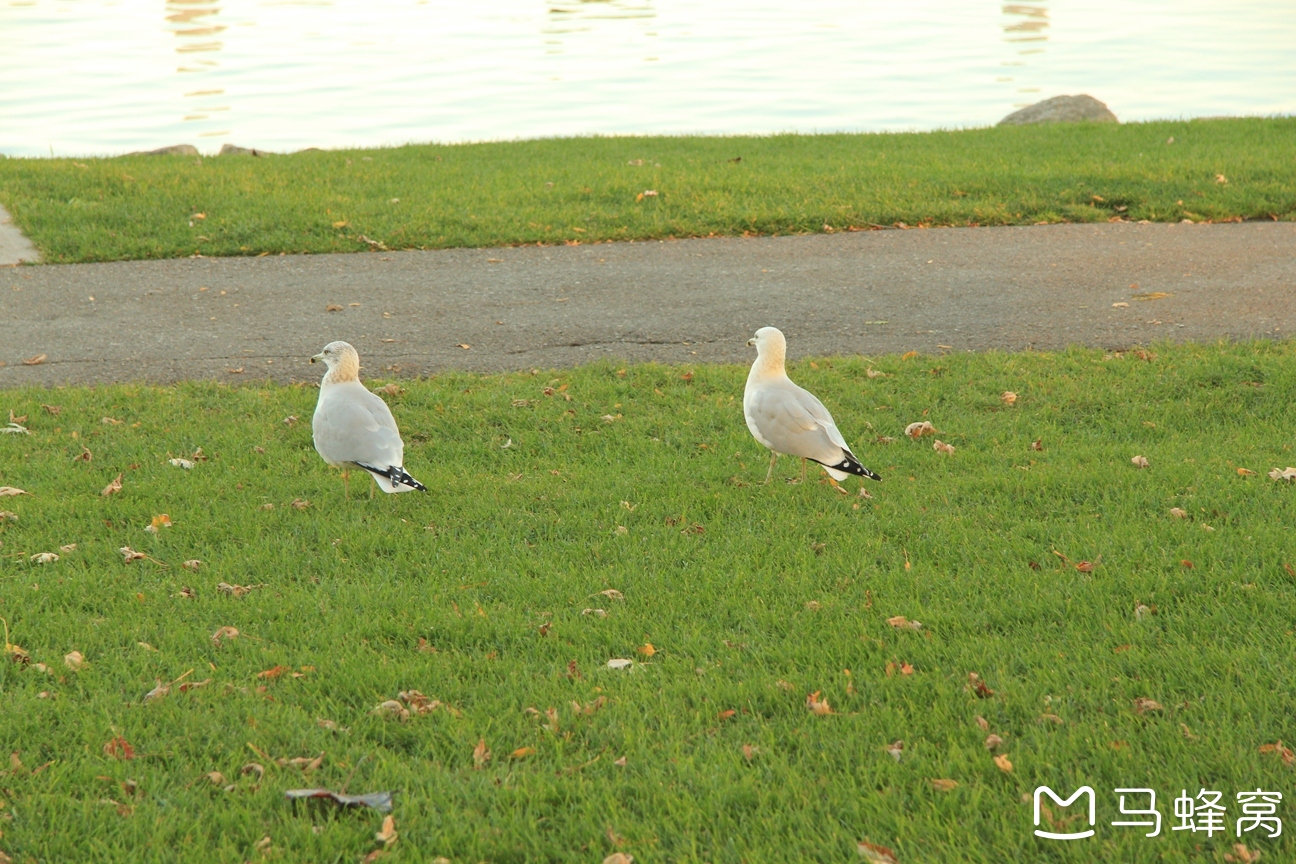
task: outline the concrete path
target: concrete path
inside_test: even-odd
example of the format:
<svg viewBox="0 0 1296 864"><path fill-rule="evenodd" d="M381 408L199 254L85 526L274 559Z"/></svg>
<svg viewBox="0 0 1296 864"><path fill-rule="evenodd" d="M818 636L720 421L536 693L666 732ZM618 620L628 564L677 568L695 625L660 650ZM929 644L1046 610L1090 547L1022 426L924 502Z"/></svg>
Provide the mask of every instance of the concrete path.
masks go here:
<svg viewBox="0 0 1296 864"><path fill-rule="evenodd" d="M26 236L13 223L10 215L4 207L0 205L0 266L13 265L24 263L37 263L40 259L38 251Z"/></svg>
<svg viewBox="0 0 1296 864"><path fill-rule="evenodd" d="M1296 334L1296 226L1286 222L1213 225L1121 224L895 231L779 238L698 240L563 247L188 260L1 268L0 286L0 387L41 384L206 378L237 382L318 378L306 360L331 339L346 339L359 349L368 376L411 375L453 369L488 371L570 366L606 357L676 363L751 360L745 342L756 328L772 323L787 332L792 355L921 351L1057 349L1073 344L1120 348L1165 339L1202 341ZM22 361L44 354L37 366Z"/></svg>

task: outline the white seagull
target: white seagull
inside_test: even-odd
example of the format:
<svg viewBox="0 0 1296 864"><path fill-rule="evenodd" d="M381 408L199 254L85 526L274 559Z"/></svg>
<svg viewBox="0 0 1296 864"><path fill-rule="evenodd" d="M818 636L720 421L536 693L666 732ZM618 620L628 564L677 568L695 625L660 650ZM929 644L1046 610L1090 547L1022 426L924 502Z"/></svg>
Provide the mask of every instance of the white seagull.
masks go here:
<svg viewBox="0 0 1296 864"><path fill-rule="evenodd" d="M772 451L766 483L770 481L779 454L802 457L802 480L805 480L806 458L819 463L830 476L830 482L844 479L853 474L881 481L880 476L861 464L851 451L829 412L818 398L791 381L785 370L786 341L782 332L775 327L762 327L748 343L757 347L757 358L750 371L745 388L743 404L747 426L757 441Z"/></svg>
<svg viewBox="0 0 1296 864"><path fill-rule="evenodd" d="M368 472L384 492L427 491L426 487L407 473L403 466L403 443L396 423L386 403L359 382L359 355L352 345L343 341L334 341L325 346L322 352L311 358L312 363L322 361L329 367L321 382L319 396L312 423L314 446L326 463L342 469L345 490L348 496L347 478L351 468L358 468Z"/></svg>

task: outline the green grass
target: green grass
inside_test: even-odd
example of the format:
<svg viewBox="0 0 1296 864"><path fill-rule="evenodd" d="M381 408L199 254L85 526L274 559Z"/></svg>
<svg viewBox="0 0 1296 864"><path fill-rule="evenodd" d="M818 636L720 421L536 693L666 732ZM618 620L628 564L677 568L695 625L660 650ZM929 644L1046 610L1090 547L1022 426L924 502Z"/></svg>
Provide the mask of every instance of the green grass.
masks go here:
<svg viewBox="0 0 1296 864"><path fill-rule="evenodd" d="M365 250L465 247L720 235L801 233L896 225L1016 225L1062 221L1291 219L1296 213L1296 118L1011 127L911 134L742 137L585 138L347 151L317 151L260 158L123 157L111 159L0 159L0 199L50 262Z"/></svg>
<svg viewBox="0 0 1296 864"><path fill-rule="evenodd" d="M31 435L0 435L0 482L33 493L0 500L19 519L0 522L0 615L32 665L0 662L0 753L17 752L23 768L0 773L0 845L16 862L357 861L374 848L380 815L289 806L282 790L313 785L396 791L397 841L383 861L601 861L618 843L641 862L852 861L861 838L893 848L900 862L1220 861L1236 838L1169 831L1180 789L1223 791L1233 825L1238 790L1281 790L1287 827L1280 839L1242 838L1277 862L1293 856L1293 769L1260 746L1295 739L1292 662L1296 593L1296 487L1264 476L1292 462L1296 342L1155 348L1149 359L1092 352L799 361L792 376L824 397L865 463L885 476L870 499L839 495L820 481L788 485L798 466L782 459L776 483L761 487L767 461L741 420L742 367L592 366L560 373L433 377L388 398L409 444L406 465L432 492L350 500L310 446L311 388L202 385L5 391L0 408L27 415ZM1025 796L1043 782L1063 793L1085 782L1098 790L1098 837L1073 844L1036 840ZM1166 822L1158 839L1116 827L1115 787L1153 786ZM402 723L369 712L411 687L452 706ZM931 420L953 456L900 434L917 419ZM1012 774L995 767L976 717L1004 739ZM153 686L186 676L207 686L144 703ZM268 760L325 755L311 776ZM200 448L210 458L188 472L166 462ZM241 599L218 593L218 582L263 586ZM117 735L134 747L133 761L104 754ZM57 563L33 564L29 556L74 543ZM817 717L805 703L818 690L836 713ZM923 622L919 633L887 626L896 614ZM155 537L143 529L161 512L175 522ZM967 689L975 671L995 694L982 699ZM210 636L228 625L243 635L215 647ZM608 670L608 658L635 658L632 671ZM226 793L203 777L215 770L235 788ZM1136 713L1138 698L1157 700L1164 710ZM267 769L263 781L239 771L251 761ZM77 673L62 658L75 649L86 659ZM258 679L278 665L306 674ZM122 545L154 559L123 563ZM953 792L935 791L932 778L957 780ZM494 756L474 769L479 740ZM99 495L120 471L123 491ZM571 707L606 700L591 716ZM884 748L903 739L898 763Z"/></svg>

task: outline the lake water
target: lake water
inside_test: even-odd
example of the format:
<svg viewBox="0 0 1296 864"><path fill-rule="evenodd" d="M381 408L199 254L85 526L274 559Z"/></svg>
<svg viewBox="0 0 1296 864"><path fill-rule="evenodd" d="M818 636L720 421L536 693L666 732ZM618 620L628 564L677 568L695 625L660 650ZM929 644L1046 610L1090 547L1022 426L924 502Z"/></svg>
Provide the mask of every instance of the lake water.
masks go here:
<svg viewBox="0 0 1296 864"><path fill-rule="evenodd" d="M1062 93L1087 92L1106 102L1122 120L1296 113L1296 3L1291 0L1029 0L1011 3L955 0L493 0L0 0L0 154L93 156L188 142L213 153L225 142L270 150L626 133L738 133L918 130L990 125L1018 106Z"/></svg>

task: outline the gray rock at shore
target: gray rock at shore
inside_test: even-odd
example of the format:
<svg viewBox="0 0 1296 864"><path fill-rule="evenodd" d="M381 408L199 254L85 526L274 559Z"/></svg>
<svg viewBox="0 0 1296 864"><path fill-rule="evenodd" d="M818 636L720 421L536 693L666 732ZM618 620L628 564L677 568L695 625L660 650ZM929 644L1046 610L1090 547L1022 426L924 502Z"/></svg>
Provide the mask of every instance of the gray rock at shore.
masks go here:
<svg viewBox="0 0 1296 864"><path fill-rule="evenodd" d="M254 148L245 148L229 143L224 143L221 148L218 155L222 156L233 155L241 155L262 156L267 155L266 151L261 151Z"/></svg>
<svg viewBox="0 0 1296 864"><path fill-rule="evenodd" d="M134 151L125 155L132 156L146 155L151 156L171 155L192 156L198 156L199 152L195 146L188 144L179 144L148 151Z"/></svg>
<svg viewBox="0 0 1296 864"><path fill-rule="evenodd" d="M996 125L1023 125L1045 123L1085 122L1104 122L1119 123L1118 119L1104 103L1086 94L1072 96L1068 95L1060 95L1026 107L1007 115Z"/></svg>

